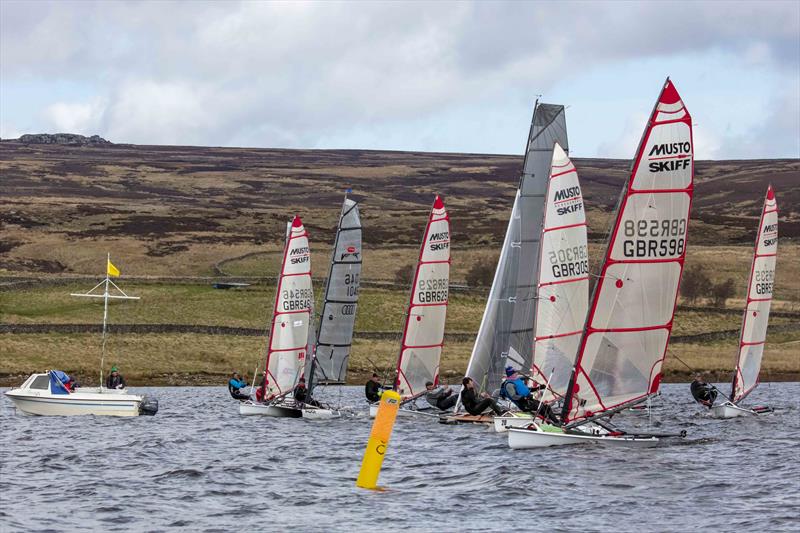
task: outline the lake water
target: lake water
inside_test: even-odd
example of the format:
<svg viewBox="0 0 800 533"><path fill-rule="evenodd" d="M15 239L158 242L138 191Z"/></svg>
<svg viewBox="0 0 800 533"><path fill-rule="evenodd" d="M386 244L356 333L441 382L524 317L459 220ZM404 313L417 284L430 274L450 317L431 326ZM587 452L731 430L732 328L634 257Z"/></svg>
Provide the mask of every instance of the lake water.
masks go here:
<svg viewBox="0 0 800 533"><path fill-rule="evenodd" d="M565 531L673 531L685 529L797 531L800 526L800 416L798 383L762 384L747 401L775 406L774 415L716 421L691 401L687 385L666 384L651 417L654 431L688 430L688 437L681 442L642 450L610 449L598 446L575 446L516 452L507 447L507 437L476 426L447 426L426 418L398 418L380 479L384 492L362 490L353 486L372 421L364 417L323 422L240 416L225 388L156 388L136 390L157 396L161 406L157 416L128 419L97 417L30 417L17 415L7 397L0 400L0 531L116 530L287 531L495 531L522 530ZM360 387L328 388L325 395L349 405L362 404ZM627 413L614 419L622 427L647 426L647 414Z"/></svg>

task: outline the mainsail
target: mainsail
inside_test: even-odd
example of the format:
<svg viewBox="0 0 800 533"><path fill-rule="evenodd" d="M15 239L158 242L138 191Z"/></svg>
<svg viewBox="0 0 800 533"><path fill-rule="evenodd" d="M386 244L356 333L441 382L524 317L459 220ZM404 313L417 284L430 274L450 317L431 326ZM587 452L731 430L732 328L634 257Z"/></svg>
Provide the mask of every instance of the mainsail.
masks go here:
<svg viewBox="0 0 800 533"><path fill-rule="evenodd" d="M345 198L340 217L332 254L330 268L325 288L323 305L319 318L314 359L314 367L310 373L308 387L312 387L311 381L315 376L318 381L330 383L345 383L348 359L350 354L357 307L362 259L362 232L358 204L353 200Z"/></svg>
<svg viewBox="0 0 800 533"><path fill-rule="evenodd" d="M449 287L450 244L449 218L442 200L436 196L424 235L412 288L409 307L406 317L401 348L396 371L395 389L403 396L411 396L423 392L427 381L438 383L439 365L443 343Z"/></svg>
<svg viewBox="0 0 800 533"><path fill-rule="evenodd" d="M538 278L541 230L544 216L546 191L550 172L554 144L558 143L564 150L568 151L565 114L563 105L544 104L537 101L534 110L526 150L523 170L497 267L485 310L468 365L466 375L476 381L479 390L493 393L500 385L506 363L521 369L531 368L534 339L533 327L537 304L536 294Z"/></svg>
<svg viewBox="0 0 800 533"><path fill-rule="evenodd" d="M266 391L265 398L286 393L292 390L302 372L308 348L309 331L313 302L310 251L307 233L299 217L295 216L292 222L286 242L281 270L278 282L266 363L267 374L265 382Z"/></svg>
<svg viewBox="0 0 800 533"><path fill-rule="evenodd" d="M743 320L736 367L732 385L732 399L736 403L746 397L757 385L766 336L772 296L777 252L778 228L778 211L773 188L769 186L762 211L748 286L746 305Z"/></svg>
<svg viewBox="0 0 800 533"><path fill-rule="evenodd" d="M580 421L606 411L637 402L658 391L685 257L687 228L693 189L693 146L691 118L672 82L668 78L662 89L640 143L629 180L621 196L615 222L590 308L564 405L563 417L566 422Z"/></svg>
<svg viewBox="0 0 800 533"><path fill-rule="evenodd" d="M583 200L576 169L560 145L555 143L546 198L546 206L542 233L533 352L532 377L538 381L550 385L544 397L545 402L565 395L587 314L589 286L587 233Z"/></svg>

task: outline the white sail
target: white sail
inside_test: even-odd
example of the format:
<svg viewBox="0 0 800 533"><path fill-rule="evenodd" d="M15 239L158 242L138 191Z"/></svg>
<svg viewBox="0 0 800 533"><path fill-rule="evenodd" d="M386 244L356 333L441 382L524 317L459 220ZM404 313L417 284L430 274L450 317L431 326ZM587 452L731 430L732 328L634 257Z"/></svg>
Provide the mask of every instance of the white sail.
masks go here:
<svg viewBox="0 0 800 533"><path fill-rule="evenodd" d="M265 398L286 393L292 390L302 373L307 353L313 298L311 275L311 262L308 235L299 217L296 216L291 224L286 242L281 270L278 282L268 351L266 361L267 374Z"/></svg>
<svg viewBox="0 0 800 533"><path fill-rule="evenodd" d="M553 153L542 234L535 326L535 333L531 374L534 379L543 384L549 382L550 386L544 396L546 402L565 395L587 314L589 286L587 232L583 200L576 169L560 145L556 142Z"/></svg>
<svg viewBox="0 0 800 533"><path fill-rule="evenodd" d="M440 355L442 351L449 289L450 243L449 218L442 200L437 196L434 203L424 235L413 283L408 312L406 317L400 354L397 362L395 388L402 396L407 397L423 392L427 381L438 383Z"/></svg>
<svg viewBox="0 0 800 533"><path fill-rule="evenodd" d="M345 383L348 360L350 353L356 316L362 259L362 232L358 204L353 199L345 198L337 230L328 278L327 278L322 309L320 313L315 352L315 370L312 377L318 381L332 383ZM313 386L309 380L309 387Z"/></svg>
<svg viewBox="0 0 800 533"><path fill-rule="evenodd" d="M672 83L667 80L656 103L638 149L629 180L621 197L614 226L591 304L564 406L563 417L567 422L574 422L642 400L659 389L662 367L671 330L679 285L685 257L687 228L693 189L693 147L691 118Z"/></svg>
<svg viewBox="0 0 800 533"><path fill-rule="evenodd" d="M733 380L731 397L735 403L741 400L757 387L767 330L773 289L777 252L778 230L778 210L773 188L769 186L762 211L748 285L747 297L740 338L736 368Z"/></svg>
<svg viewBox="0 0 800 533"><path fill-rule="evenodd" d="M520 368L531 368L534 342L534 318L536 314L541 231L544 214L545 198L554 144L558 143L564 150L568 150L564 106L536 102L527 143L523 170L497 267L482 320L468 365L466 375L476 381L479 390L494 393L504 377L503 370L507 364Z"/></svg>

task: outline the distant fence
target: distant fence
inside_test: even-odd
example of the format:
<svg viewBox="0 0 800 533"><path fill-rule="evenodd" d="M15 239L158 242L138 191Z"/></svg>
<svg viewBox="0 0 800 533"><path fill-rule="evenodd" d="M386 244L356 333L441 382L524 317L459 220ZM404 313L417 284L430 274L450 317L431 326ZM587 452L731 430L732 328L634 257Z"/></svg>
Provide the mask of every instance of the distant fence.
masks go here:
<svg viewBox="0 0 800 533"><path fill-rule="evenodd" d="M108 332L115 333L154 334L173 333L243 336L269 336L266 329L205 325L167 324L114 324L108 326ZM7 324L0 324L0 334L75 333L100 333L103 327L98 324ZM736 337L740 334L738 330L725 330L689 335L672 335L670 343L700 343ZM354 332L355 339L386 340L399 340L401 333L389 331ZM445 341L454 342L469 342L475 339L475 334L466 332L445 333ZM767 329L771 333L793 332L800 329L800 322L789 324L772 325Z"/></svg>

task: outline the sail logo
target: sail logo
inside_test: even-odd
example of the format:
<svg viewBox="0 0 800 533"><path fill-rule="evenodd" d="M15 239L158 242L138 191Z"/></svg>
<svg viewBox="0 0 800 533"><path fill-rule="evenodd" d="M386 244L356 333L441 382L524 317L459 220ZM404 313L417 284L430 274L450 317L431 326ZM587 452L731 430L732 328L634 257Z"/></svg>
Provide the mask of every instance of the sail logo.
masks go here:
<svg viewBox="0 0 800 533"><path fill-rule="evenodd" d="M651 149L648 156L651 160L648 166L650 173L668 172L687 169L690 167L691 159L691 143L687 141L682 142L678 142L655 144ZM661 159L658 161L653 161L653 159Z"/></svg>
<svg viewBox="0 0 800 533"><path fill-rule="evenodd" d="M290 261L292 265L300 264L310 262L310 251L308 246L303 246L305 247L300 247L291 249L289 253Z"/></svg>
<svg viewBox="0 0 800 533"><path fill-rule="evenodd" d="M431 233L429 240L429 249L432 251L436 251L445 250L449 249L450 240L449 231L445 231L443 232Z"/></svg>
<svg viewBox="0 0 800 533"><path fill-rule="evenodd" d="M353 257L356 261L360 259L360 253L355 246L348 246L345 252L340 254L340 260L343 260L349 257Z"/></svg>
<svg viewBox="0 0 800 533"><path fill-rule="evenodd" d="M762 236L763 236L763 247L769 247L775 245L777 242L777 223L773 223L766 226L764 228Z"/></svg>
<svg viewBox="0 0 800 533"><path fill-rule="evenodd" d="M556 191L554 199L555 202L563 201L580 197L581 195L580 186L573 186L567 188Z"/></svg>
<svg viewBox="0 0 800 533"><path fill-rule="evenodd" d="M583 211L583 205L580 187L576 185L559 190L556 191L554 195L554 203L556 207L556 211L557 215L562 216L576 212Z"/></svg>

